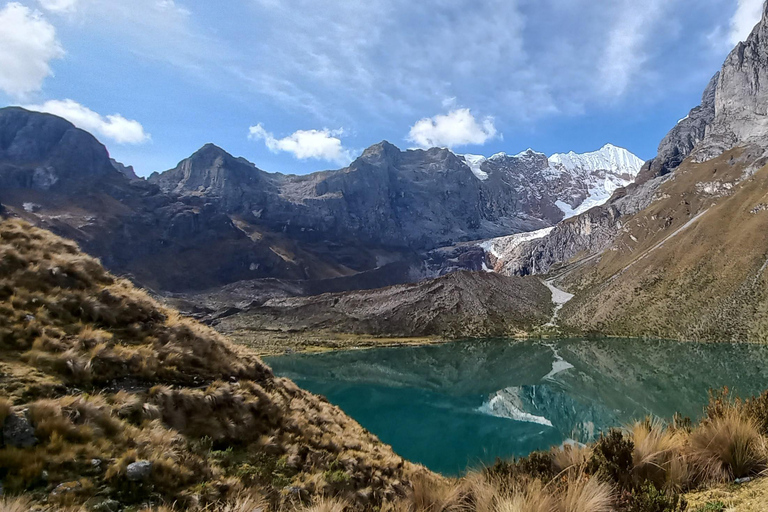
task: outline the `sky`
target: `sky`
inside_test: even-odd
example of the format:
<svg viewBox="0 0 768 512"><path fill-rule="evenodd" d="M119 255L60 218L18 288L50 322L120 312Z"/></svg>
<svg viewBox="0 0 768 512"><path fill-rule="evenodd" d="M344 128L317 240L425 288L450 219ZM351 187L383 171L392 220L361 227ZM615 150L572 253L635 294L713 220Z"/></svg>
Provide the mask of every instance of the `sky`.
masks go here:
<svg viewBox="0 0 768 512"><path fill-rule="evenodd" d="M746 38L762 13L762 0L412 0L226 0L0 0L0 105L18 105L59 115L94 134L118 161L134 166L140 176L171 168L209 141L269 172L301 173L345 167L368 146L385 139L402 148L448 147L458 153L490 155L501 151L513 154L530 147L545 153L594 151L607 143L625 147L644 159L652 158L663 135L700 102L701 92L735 44Z"/></svg>

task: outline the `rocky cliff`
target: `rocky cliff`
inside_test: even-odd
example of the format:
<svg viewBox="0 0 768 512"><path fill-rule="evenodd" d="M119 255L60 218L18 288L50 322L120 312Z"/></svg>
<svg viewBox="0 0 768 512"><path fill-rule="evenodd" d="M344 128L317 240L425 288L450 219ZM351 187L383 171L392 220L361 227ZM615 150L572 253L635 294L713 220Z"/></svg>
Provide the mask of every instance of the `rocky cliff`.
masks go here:
<svg viewBox="0 0 768 512"><path fill-rule="evenodd" d="M753 173L764 164L763 157L768 145L768 92L764 86L768 76L768 12L764 12L763 18L745 42L738 44L727 58L721 70L713 76L704 91L701 104L690 111L689 115L678 122L661 142L657 156L645 164L635 183L616 193L608 203L575 219L561 224L544 237L528 241L506 254L497 254L494 258L499 269L509 274L547 273L554 266L594 257L613 246L628 220L645 209L653 202L665 198L661 188L688 157L692 162L703 163L737 147L747 148L752 161L739 163L746 175Z"/></svg>
<svg viewBox="0 0 768 512"><path fill-rule="evenodd" d="M506 245L512 249L496 253L496 269L509 274L549 273L576 297L563 307L559 317L565 325L576 330L625 335L713 341L764 341L768 339L765 286L768 248L765 238L768 170L765 91L763 84L768 68L768 9L748 39L733 50L704 92L703 103L669 133L660 146L659 155L645 166L636 183L617 193L607 204L567 221L535 239Z"/></svg>

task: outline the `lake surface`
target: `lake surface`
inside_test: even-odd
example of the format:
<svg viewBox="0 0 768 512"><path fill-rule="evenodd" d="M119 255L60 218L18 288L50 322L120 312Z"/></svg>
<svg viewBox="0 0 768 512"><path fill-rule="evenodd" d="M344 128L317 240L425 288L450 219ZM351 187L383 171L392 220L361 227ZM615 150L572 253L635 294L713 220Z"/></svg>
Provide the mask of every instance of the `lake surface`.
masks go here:
<svg viewBox="0 0 768 512"><path fill-rule="evenodd" d="M444 474L455 475L470 467L493 463L497 457L526 456L529 452L572 441L589 442L605 430L651 415L670 419L676 411L695 419L701 416L709 390L727 386L739 396L750 396L768 389L768 346L741 344L705 344L639 340L568 340L526 341L498 339L449 343L442 345L362 350L306 355L289 355L265 359L277 375L288 377L304 388L326 397L404 457Z"/></svg>

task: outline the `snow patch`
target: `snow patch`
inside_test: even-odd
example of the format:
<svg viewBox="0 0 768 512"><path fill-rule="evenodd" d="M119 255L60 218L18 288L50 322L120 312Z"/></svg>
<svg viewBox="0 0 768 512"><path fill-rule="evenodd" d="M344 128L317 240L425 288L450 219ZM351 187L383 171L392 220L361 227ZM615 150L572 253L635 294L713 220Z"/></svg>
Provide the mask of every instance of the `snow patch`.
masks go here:
<svg viewBox="0 0 768 512"><path fill-rule="evenodd" d="M484 181L488 179L488 174L480 169L483 163L487 160L484 156L478 155L466 154L464 155L460 155L464 158L465 162L473 173L479 180Z"/></svg>
<svg viewBox="0 0 768 512"><path fill-rule="evenodd" d="M513 235L487 240L476 245L481 248L486 252L497 258L501 258L502 254L513 250L525 242L543 238L552 232L555 227L549 227L537 231L521 233Z"/></svg>

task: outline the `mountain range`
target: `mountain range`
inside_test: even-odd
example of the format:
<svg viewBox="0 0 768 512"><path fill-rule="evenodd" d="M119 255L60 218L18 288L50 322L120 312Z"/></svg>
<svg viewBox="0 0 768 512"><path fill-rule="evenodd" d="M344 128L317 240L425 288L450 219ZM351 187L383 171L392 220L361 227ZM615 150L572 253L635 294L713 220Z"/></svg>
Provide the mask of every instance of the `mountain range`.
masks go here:
<svg viewBox="0 0 768 512"><path fill-rule="evenodd" d="M609 145L594 153L546 156L530 150L515 156L501 154L488 158L456 154L446 149L402 151L385 141L370 147L347 168L299 176L264 172L243 158L237 158L210 143L170 170L139 180L132 168L111 160L107 151L94 137L60 118L12 107L0 110L0 200L10 212L79 242L87 251L101 258L107 267L161 293L203 291L248 280L281 279L312 292L369 288L413 281L454 269L437 250L458 244L552 226L576 210L607 199L614 189L632 182L643 162L626 150ZM476 270L483 268L482 252L458 266Z"/></svg>
<svg viewBox="0 0 768 512"><path fill-rule="evenodd" d="M231 317L245 314L266 329L275 312L295 306L295 323L276 322L275 329L311 329L335 319L340 328L372 334L401 333L407 321L385 326L400 313L389 286L434 279L457 270L495 272L510 280L499 286L516 298L507 310L490 300L495 286L487 279L425 282L415 288L400 288L401 306L423 319L432 299L472 289L486 301L474 310L522 318L549 318L553 305L541 303L541 287L524 284L520 276L541 275L559 297L575 297L555 312L560 328L576 332L713 340L768 340L768 299L765 285L768 256L768 89L768 17L766 13L749 38L737 46L704 90L701 103L674 126L660 144L656 158L644 163L627 151L609 144L593 153L545 155L529 149L517 155L461 155L442 148L402 151L386 141L370 147L346 168L300 176L268 173L210 143L169 170L140 180L131 168L110 159L107 150L94 137L60 118L16 108L0 109L0 201L6 214L18 216L73 239L113 271L127 276L202 318L236 324ZM461 334L462 303L446 303L441 333ZM492 333L527 330L501 322L483 328ZM291 301L290 297L314 297L330 292L337 295ZM347 295L357 290L372 290L362 295Z"/></svg>

